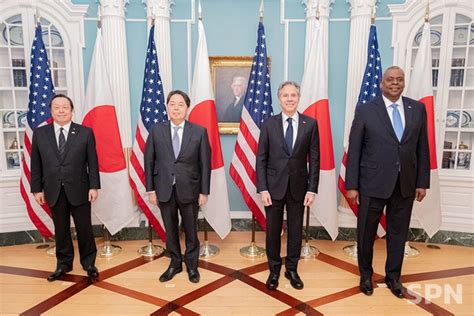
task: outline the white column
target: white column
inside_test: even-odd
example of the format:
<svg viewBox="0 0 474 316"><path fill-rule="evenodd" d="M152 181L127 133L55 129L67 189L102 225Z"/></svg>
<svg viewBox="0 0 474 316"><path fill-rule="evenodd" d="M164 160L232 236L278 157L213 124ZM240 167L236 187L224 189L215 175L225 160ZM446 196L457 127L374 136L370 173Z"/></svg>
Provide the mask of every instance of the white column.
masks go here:
<svg viewBox="0 0 474 316"><path fill-rule="evenodd" d="M104 46L104 53L106 57L107 68L113 92L122 142L123 148L130 148L132 145L132 137L129 81L128 60L125 22L125 5L128 4L128 0L100 0L101 5L103 42Z"/></svg>
<svg viewBox="0 0 474 316"><path fill-rule="evenodd" d="M142 0L146 2L147 10L147 17L149 22L154 15L155 21L155 42L157 51L160 75L162 80L165 99L167 95L172 89L172 69L171 52L170 29L170 16L172 1L168 0Z"/></svg>
<svg viewBox="0 0 474 316"><path fill-rule="evenodd" d="M330 7L334 2L334 0L305 0L304 3L306 6L306 27L305 48L311 43L311 39L314 35L315 26L315 22L318 9L321 29L323 38L324 59L327 65L328 63L328 25L329 21ZM309 49L305 49L305 65L308 57L306 54L309 52ZM328 79L328 67L326 67L326 79Z"/></svg>
<svg viewBox="0 0 474 316"><path fill-rule="evenodd" d="M349 134L360 89L367 59L368 40L371 21L371 14L376 0L349 0L351 7L351 15L350 34L349 45L348 68L347 80L346 99L345 127L344 140L344 146L347 146Z"/></svg>

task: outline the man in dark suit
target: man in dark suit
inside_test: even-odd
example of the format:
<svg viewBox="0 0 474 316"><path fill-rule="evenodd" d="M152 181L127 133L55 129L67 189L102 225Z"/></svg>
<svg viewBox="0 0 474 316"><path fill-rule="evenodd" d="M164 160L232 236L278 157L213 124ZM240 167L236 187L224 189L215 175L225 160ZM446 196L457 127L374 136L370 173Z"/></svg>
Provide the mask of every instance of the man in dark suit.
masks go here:
<svg viewBox="0 0 474 316"><path fill-rule="evenodd" d="M357 221L358 259L360 274L360 289L365 295L373 294L372 275L373 246L379 221L384 208L386 206L387 256L385 271L385 282L395 296L403 297L400 275L404 256L404 247L407 237L414 199L422 201L430 182L430 165L426 121L426 112L423 103L401 96L405 85L403 69L392 65L385 71L381 84L382 96L362 106L357 107L350 134L346 168L345 188L350 202L359 204Z"/></svg>
<svg viewBox="0 0 474 316"><path fill-rule="evenodd" d="M241 76L237 76L233 78L231 86L234 98L232 102L226 107L225 112L220 121L224 122L228 122L239 123L240 121L242 111L244 102L245 94L247 86L247 79Z"/></svg>
<svg viewBox="0 0 474 316"><path fill-rule="evenodd" d="M79 247L81 265L91 279L98 279L98 273L95 262L97 252L92 230L91 217L91 203L97 199L100 186L98 163L94 134L90 128L72 122L73 102L69 97L57 93L50 102L51 113L54 123L35 129L33 135L31 155L31 191L34 195L36 201L41 205L46 203L50 207L55 228L56 251L57 265L56 270L48 277L48 281L53 281L59 279L66 273L72 270L74 253L70 232L70 216L72 215L76 229Z"/></svg>
<svg viewBox="0 0 474 316"><path fill-rule="evenodd" d="M198 270L199 244L197 233L197 222L199 207L205 204L210 190L211 160L211 151L206 129L185 120L190 103L189 97L182 91L176 90L170 92L167 98L167 110L170 121L157 124L153 127L147 139L144 158L146 185L150 202L160 207L166 233L166 246L171 258L170 267L159 277L161 282L169 281L178 273L182 271L182 259L179 239L178 208L181 216L186 239L185 261L189 279L192 283L198 283L200 279Z"/></svg>
<svg viewBox="0 0 474 316"><path fill-rule="evenodd" d="M282 83L278 89L278 95L282 110L281 114L269 118L262 124L256 159L257 188L266 211L266 249L270 272L266 285L268 289L273 290L277 289L282 262L280 254L281 246L281 234L284 209L286 205L288 229L286 268L285 277L289 279L292 286L296 289L302 289L304 285L297 272L297 267L301 250L304 207L309 206L313 203L318 189L319 177L319 136L317 122L313 119L297 112L300 95L300 86L294 82L288 81Z"/></svg>

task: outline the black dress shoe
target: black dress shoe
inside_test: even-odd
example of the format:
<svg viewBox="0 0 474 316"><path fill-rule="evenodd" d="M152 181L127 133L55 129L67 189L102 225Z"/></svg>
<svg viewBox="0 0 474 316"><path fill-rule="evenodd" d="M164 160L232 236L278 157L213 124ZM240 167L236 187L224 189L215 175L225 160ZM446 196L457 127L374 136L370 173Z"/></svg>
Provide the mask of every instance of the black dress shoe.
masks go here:
<svg viewBox="0 0 474 316"><path fill-rule="evenodd" d="M69 272L73 269L69 268L58 268L51 274L47 277L47 280L50 282L60 279L63 276L68 272Z"/></svg>
<svg viewBox="0 0 474 316"><path fill-rule="evenodd" d="M290 283L293 288L298 289L298 290L303 289L304 285L303 281L301 279L296 271L288 270L285 273L285 277L290 280Z"/></svg>
<svg viewBox="0 0 474 316"><path fill-rule="evenodd" d="M279 284L279 274L274 273L270 273L270 274L266 282L266 285L267 289L272 290L276 290Z"/></svg>
<svg viewBox="0 0 474 316"><path fill-rule="evenodd" d="M182 272L182 268L181 267L177 268L170 267L160 276L159 281L162 282L166 282L170 280L178 273Z"/></svg>
<svg viewBox="0 0 474 316"><path fill-rule="evenodd" d="M89 279L93 280L97 280L99 277L99 273L96 267L94 266L88 266L90 267L86 268L87 274L89 278Z"/></svg>
<svg viewBox="0 0 474 316"><path fill-rule="evenodd" d="M371 278L367 278L361 277L360 280L360 286L359 286L362 293L368 296L372 295L373 293L373 287Z"/></svg>
<svg viewBox="0 0 474 316"><path fill-rule="evenodd" d="M200 280L200 275L197 269L195 270L188 270L188 277L190 282L194 283L198 283Z"/></svg>
<svg viewBox="0 0 474 316"><path fill-rule="evenodd" d="M392 294L398 298L404 298L403 289L403 287L400 281L386 278L385 281L386 284L389 289L391 290Z"/></svg>

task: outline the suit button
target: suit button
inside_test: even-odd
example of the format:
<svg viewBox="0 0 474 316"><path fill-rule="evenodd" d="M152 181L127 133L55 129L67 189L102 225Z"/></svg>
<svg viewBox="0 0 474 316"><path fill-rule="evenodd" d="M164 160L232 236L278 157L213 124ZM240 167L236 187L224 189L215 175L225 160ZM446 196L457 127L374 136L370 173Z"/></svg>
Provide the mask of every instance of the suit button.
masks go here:
<svg viewBox="0 0 474 316"><path fill-rule="evenodd" d="M397 165L401 164L397 161L396 164Z"/></svg>

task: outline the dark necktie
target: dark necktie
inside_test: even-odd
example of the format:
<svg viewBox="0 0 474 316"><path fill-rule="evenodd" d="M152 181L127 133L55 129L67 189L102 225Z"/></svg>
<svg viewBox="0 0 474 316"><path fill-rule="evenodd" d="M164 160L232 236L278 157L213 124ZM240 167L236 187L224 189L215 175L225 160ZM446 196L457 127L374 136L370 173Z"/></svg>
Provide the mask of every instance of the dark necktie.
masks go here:
<svg viewBox="0 0 474 316"><path fill-rule="evenodd" d="M62 127L61 126L60 131L58 145L58 150L61 158L62 158L65 150L66 142L65 136L64 133L64 128Z"/></svg>
<svg viewBox="0 0 474 316"><path fill-rule="evenodd" d="M292 122L292 118L289 118L287 119L288 125L285 136L285 141L290 154L292 153L293 139L293 131Z"/></svg>

